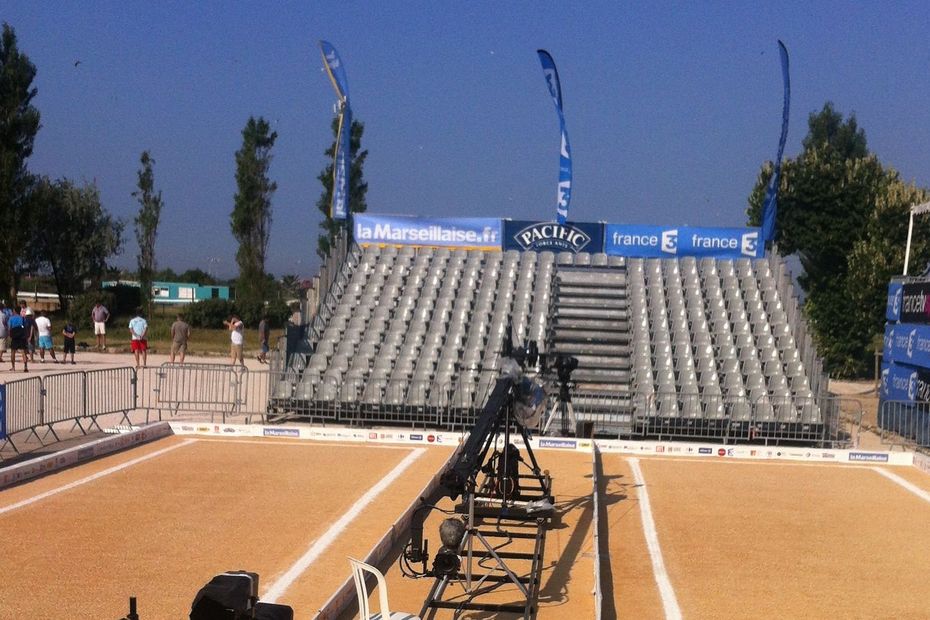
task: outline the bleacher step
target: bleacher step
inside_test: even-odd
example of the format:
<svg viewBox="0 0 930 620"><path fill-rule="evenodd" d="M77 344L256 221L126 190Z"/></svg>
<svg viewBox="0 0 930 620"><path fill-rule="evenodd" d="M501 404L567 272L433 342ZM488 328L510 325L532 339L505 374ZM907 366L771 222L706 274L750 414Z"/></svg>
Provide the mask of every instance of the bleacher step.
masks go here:
<svg viewBox="0 0 930 620"><path fill-rule="evenodd" d="M557 328L590 330L595 329L609 331L621 331L625 333L629 331L629 323L626 321L595 318L579 318L555 316L555 323Z"/></svg>

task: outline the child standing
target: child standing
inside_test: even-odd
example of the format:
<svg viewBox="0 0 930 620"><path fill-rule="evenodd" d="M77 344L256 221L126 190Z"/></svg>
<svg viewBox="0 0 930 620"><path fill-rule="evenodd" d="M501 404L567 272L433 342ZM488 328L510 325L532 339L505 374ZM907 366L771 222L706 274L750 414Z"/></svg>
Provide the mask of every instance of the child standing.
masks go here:
<svg viewBox="0 0 930 620"><path fill-rule="evenodd" d="M76 330L70 319L68 319L62 331L64 342L62 363L67 363L67 355L71 353L71 362L73 366L75 363L74 357L75 353L75 342Z"/></svg>

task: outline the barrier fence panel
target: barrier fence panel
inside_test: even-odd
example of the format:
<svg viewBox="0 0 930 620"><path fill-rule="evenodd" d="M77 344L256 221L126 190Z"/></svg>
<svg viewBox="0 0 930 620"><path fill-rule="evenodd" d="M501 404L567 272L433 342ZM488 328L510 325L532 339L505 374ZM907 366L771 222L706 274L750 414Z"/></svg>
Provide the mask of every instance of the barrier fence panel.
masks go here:
<svg viewBox="0 0 930 620"><path fill-rule="evenodd" d="M243 367L217 364L177 364L165 363L158 367L137 369L137 384L138 406L150 412L156 412L160 420L164 412L173 415L180 413L210 413L212 422L217 412L221 414L223 422L238 410L241 376L249 371Z"/></svg>
<svg viewBox="0 0 930 620"><path fill-rule="evenodd" d="M908 447L930 447L930 403L924 402L898 401L883 401L880 405L878 416L878 424L881 430L881 442L886 445L902 445Z"/></svg>
<svg viewBox="0 0 930 620"><path fill-rule="evenodd" d="M122 367L118 368L85 371L86 415L94 420L99 416L114 413L123 413L123 421L129 422L128 413L137 408L137 400L136 389L137 379L135 369L131 367Z"/></svg>
<svg viewBox="0 0 930 620"><path fill-rule="evenodd" d="M76 426L80 428L83 433L87 432L78 420L85 415L86 394L84 372L78 371L56 374L52 374L42 377L43 395L43 417L42 422L46 427L45 438L50 434L55 437L56 441L60 439L54 428L55 423L67 421L75 421Z"/></svg>
<svg viewBox="0 0 930 620"><path fill-rule="evenodd" d="M26 440L32 435L41 442L41 438L37 434L35 429L42 425L42 408L43 404L42 387L42 381L40 377L31 377L31 378L16 380L6 383L6 427L7 437L5 441L18 451L17 445L10 439L13 434L29 430Z"/></svg>

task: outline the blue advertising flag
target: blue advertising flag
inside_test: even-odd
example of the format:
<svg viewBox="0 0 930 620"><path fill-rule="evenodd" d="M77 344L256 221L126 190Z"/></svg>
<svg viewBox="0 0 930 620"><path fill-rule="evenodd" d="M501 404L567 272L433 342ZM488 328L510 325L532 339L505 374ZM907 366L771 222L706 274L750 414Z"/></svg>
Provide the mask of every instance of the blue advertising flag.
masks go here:
<svg viewBox="0 0 930 620"><path fill-rule="evenodd" d="M572 175L571 150L564 119L561 88L557 70L553 59L547 51L540 49L537 53L541 63L549 93L552 98L559 118L561 143L560 148L560 155L559 178L557 193L557 220L559 224L566 224L571 196Z"/></svg>
<svg viewBox="0 0 930 620"><path fill-rule="evenodd" d="M762 239L765 244L774 238L777 209L777 197L779 189L782 159L788 131L790 106L790 84L788 52L781 40L778 41L784 84L783 119L781 133L773 174L767 189L763 205L762 220Z"/></svg>
<svg viewBox="0 0 930 620"><path fill-rule="evenodd" d="M345 70L340 58L334 46L328 42L321 40L319 43L326 71L340 100L344 101L348 99L348 88Z"/></svg>
<svg viewBox="0 0 930 620"><path fill-rule="evenodd" d="M325 68L339 100L339 125L334 156L333 185L332 200L330 214L333 219L340 220L346 219L348 210L349 182L351 159L350 139L351 135L351 109L349 104L347 79L344 67L335 48L329 43L325 41L319 42Z"/></svg>

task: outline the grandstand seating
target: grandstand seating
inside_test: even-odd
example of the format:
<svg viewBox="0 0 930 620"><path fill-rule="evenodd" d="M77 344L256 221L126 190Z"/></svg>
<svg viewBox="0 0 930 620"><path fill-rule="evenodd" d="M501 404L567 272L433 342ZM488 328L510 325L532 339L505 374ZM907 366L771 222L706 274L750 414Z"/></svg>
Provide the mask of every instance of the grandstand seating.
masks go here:
<svg viewBox="0 0 930 620"><path fill-rule="evenodd" d="M542 352L569 354L579 358L573 402L578 419L593 423L595 432L623 435L747 436L815 440L827 417L819 405L826 391L821 366L798 307L784 262L776 253L765 259L639 259L580 253L491 252L405 247L352 246L321 307L310 337L311 355L295 357L273 395L276 409L349 422L417 422L445 426L468 423L483 404L500 368L500 352L509 322L515 343L536 339Z"/></svg>

